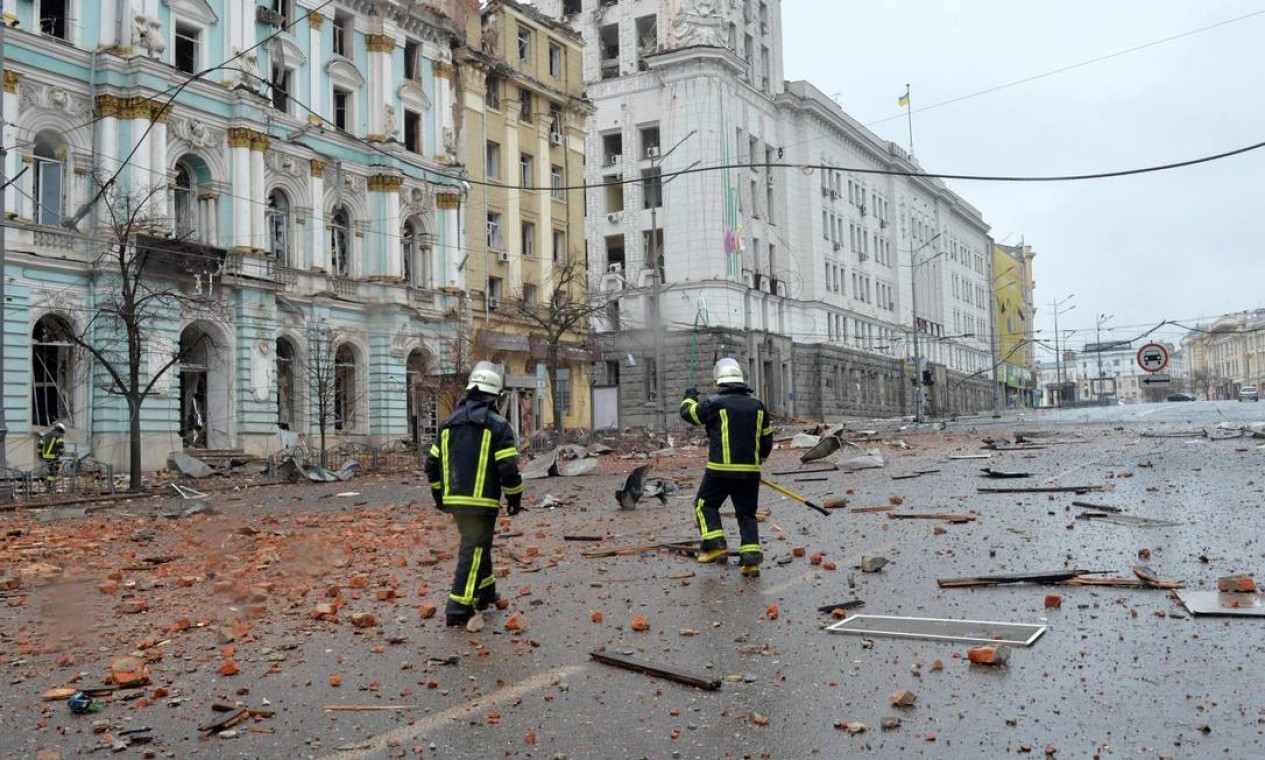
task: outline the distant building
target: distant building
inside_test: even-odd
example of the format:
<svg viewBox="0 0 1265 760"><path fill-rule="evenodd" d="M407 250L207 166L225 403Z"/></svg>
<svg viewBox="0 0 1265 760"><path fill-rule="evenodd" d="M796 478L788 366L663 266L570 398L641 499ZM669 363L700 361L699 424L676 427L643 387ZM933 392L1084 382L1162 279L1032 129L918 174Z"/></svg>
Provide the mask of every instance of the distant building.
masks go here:
<svg viewBox="0 0 1265 760"><path fill-rule="evenodd" d="M1033 325L1035 319L1033 263L1036 254L1029 245L1009 246L994 243L992 248L993 266L992 292L997 356L997 378L1004 396L1005 406L1009 408L1033 407L1035 393L1038 386L1036 378L1036 356Z"/></svg>
<svg viewBox="0 0 1265 760"><path fill-rule="evenodd" d="M1128 403L1139 403L1160 400L1178 389L1175 383L1161 385L1145 382L1154 374L1141 369L1137 362L1137 353L1143 342L1105 342L1100 344L1086 344L1071 364L1078 370L1077 397L1079 403L1094 403L1101 393L1107 400ZM1173 345L1161 342L1168 350L1171 357L1175 349ZM1170 369L1166 369L1162 374L1171 375Z"/></svg>
<svg viewBox="0 0 1265 760"><path fill-rule="evenodd" d="M1186 377L1189 385L1198 397L1208 399L1230 399L1237 398L1239 388L1245 385L1265 386L1265 310L1255 310L1224 315L1209 323L1197 325L1195 330L1182 339Z"/></svg>

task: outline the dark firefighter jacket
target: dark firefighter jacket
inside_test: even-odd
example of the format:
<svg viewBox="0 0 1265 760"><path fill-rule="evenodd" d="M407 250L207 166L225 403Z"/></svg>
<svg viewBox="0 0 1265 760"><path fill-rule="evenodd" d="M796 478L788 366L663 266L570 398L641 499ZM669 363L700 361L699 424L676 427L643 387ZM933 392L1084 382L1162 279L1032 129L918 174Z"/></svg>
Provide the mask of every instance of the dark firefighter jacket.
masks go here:
<svg viewBox="0 0 1265 760"><path fill-rule="evenodd" d="M64 437L51 432L41 437L40 442L40 455L43 460L48 461L57 460L61 455L64 450Z"/></svg>
<svg viewBox="0 0 1265 760"><path fill-rule="evenodd" d="M752 395L752 389L744 384L733 383L722 385L718 394L701 400L688 396L681 401L680 416L689 423L706 427L709 445L707 469L715 475L738 478L758 478L762 462L772 450L773 432L763 403Z"/></svg>
<svg viewBox="0 0 1265 760"><path fill-rule="evenodd" d="M496 514L503 493L511 503L519 501L524 489L517 465L518 453L512 428L506 419L495 412L490 397L466 396L454 413L440 428L437 441L431 446L425 467L432 491L442 509L450 513L479 514Z"/></svg>

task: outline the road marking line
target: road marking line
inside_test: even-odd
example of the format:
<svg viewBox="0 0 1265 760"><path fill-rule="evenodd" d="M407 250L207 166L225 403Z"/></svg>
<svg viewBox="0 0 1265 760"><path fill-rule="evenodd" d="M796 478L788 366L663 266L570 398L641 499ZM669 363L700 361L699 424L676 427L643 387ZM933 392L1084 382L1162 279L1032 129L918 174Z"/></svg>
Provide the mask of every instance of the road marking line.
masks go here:
<svg viewBox="0 0 1265 760"><path fill-rule="evenodd" d="M572 665L536 675L492 693L449 708L439 713L422 718L410 724L392 730L375 738L367 748L350 751L335 751L320 760L347 760L351 758L362 758L386 751L394 742L402 743L414 740L438 728L449 726L451 722L468 714L476 709L502 705L535 690L549 685L554 681L571 677L584 670L584 666Z"/></svg>

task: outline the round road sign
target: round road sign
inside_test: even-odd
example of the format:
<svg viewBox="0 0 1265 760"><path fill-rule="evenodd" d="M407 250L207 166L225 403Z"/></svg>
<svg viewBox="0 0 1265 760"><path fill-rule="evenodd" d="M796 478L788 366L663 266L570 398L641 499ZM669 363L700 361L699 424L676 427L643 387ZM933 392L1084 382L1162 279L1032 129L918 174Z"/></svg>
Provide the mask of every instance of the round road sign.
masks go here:
<svg viewBox="0 0 1265 760"><path fill-rule="evenodd" d="M1163 370L1169 365L1170 357L1169 350L1165 345L1158 343L1147 343L1138 350L1136 359L1139 367L1146 372L1159 372Z"/></svg>

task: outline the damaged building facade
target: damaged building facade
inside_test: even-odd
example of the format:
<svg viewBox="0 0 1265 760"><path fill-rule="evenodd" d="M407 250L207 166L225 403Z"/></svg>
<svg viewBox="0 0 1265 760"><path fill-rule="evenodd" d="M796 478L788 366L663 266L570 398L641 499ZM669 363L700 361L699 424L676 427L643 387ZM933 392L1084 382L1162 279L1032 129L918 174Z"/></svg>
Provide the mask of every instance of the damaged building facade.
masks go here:
<svg viewBox="0 0 1265 760"><path fill-rule="evenodd" d="M583 72L596 111L588 135L588 245L590 265L616 300L603 368L606 381L619 386L618 424L659 428L678 425L675 407L685 387L708 385L713 359L734 355L746 368L748 380L776 415L815 419L912 413L922 391L922 412L947 414L977 411L992 407L991 245L981 213L937 180L916 176L922 169L903 149L874 135L808 82L783 80L780 2L776 0L623 2L607 0L542 0L537 7L577 29L586 42Z"/></svg>
<svg viewBox="0 0 1265 760"><path fill-rule="evenodd" d="M119 466L128 461L128 406L106 390L108 366L76 344L76 337L107 349L120 338L98 311L120 276L101 255L118 243L108 223L123 208L138 222L125 240L132 260L147 259L149 288L169 294L146 320L141 382L156 381L140 412L145 470L161 467L170 451L188 448L278 451L286 430L311 440L325 426L332 442L380 443L424 436L436 418L435 384L449 372L456 327L467 308L461 261L463 184L458 177L454 47L478 32L478 4L472 0L438 3L277 0L102 0L4 0L7 66L4 77L8 189L3 193L7 228L4 398L10 466L31 467L36 436L61 420L77 453Z"/></svg>

